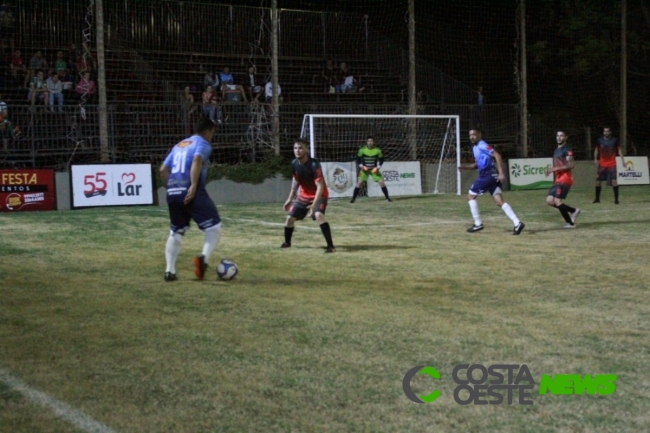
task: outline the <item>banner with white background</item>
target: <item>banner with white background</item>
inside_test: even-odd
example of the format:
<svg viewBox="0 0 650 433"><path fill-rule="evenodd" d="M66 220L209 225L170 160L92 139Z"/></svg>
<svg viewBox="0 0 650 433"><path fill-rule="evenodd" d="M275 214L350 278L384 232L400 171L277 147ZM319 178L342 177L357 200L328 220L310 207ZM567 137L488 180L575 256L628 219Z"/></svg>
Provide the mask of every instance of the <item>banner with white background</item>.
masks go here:
<svg viewBox="0 0 650 433"><path fill-rule="evenodd" d="M553 184L554 179L552 174L546 178L545 171L547 167L552 166L553 162L552 158L530 158L526 159L511 159L508 161L509 183L511 190L532 189L549 189Z"/></svg>
<svg viewBox="0 0 650 433"><path fill-rule="evenodd" d="M616 158L617 170L617 183L620 185L635 185L650 184L648 157L624 157L626 164L624 168L622 165L619 157Z"/></svg>
<svg viewBox="0 0 650 433"><path fill-rule="evenodd" d="M103 206L141 205L154 205L152 170L151 164L92 164L90 165L71 165L71 172L72 208Z"/></svg>
<svg viewBox="0 0 650 433"><path fill-rule="evenodd" d="M414 195L418 195L422 194L422 182L421 177L420 162L416 161L412 162L399 162L392 161L384 163L380 169L390 196ZM383 197L383 193L378 184L369 177L367 182L368 196L373 197Z"/></svg>

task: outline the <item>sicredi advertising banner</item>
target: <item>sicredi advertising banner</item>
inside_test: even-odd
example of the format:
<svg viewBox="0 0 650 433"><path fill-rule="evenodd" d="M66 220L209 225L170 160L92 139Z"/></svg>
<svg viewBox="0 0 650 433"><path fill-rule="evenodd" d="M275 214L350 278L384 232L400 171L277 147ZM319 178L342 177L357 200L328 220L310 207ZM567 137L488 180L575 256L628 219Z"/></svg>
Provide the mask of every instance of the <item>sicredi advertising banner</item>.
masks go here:
<svg viewBox="0 0 650 433"><path fill-rule="evenodd" d="M532 159L511 159L508 161L509 179L510 190L535 189L549 189L553 184L553 176L545 177L545 171L547 167L552 166L553 162L552 158L536 158Z"/></svg>
<svg viewBox="0 0 650 433"><path fill-rule="evenodd" d="M418 195L422 194L422 186L420 166L420 162L394 162L385 162L380 169L390 196L414 195ZM367 183L368 191L368 195L372 197L383 197L383 193L377 182L376 184L370 176Z"/></svg>
<svg viewBox="0 0 650 433"><path fill-rule="evenodd" d="M103 206L144 205L154 205L152 170L151 164L94 164L90 165L71 165L72 208Z"/></svg>
<svg viewBox="0 0 650 433"><path fill-rule="evenodd" d="M617 183L620 185L635 185L650 184L648 157L624 157L625 163L626 163L624 168L621 164L620 158L616 157L617 171Z"/></svg>
<svg viewBox="0 0 650 433"><path fill-rule="evenodd" d="M321 166L330 197L351 197L356 183L356 170L354 162L326 162L321 164Z"/></svg>
<svg viewBox="0 0 650 433"><path fill-rule="evenodd" d="M0 211L6 212L29 211L54 210L56 202L55 198L54 171L50 169L4 169L0 171Z"/></svg>

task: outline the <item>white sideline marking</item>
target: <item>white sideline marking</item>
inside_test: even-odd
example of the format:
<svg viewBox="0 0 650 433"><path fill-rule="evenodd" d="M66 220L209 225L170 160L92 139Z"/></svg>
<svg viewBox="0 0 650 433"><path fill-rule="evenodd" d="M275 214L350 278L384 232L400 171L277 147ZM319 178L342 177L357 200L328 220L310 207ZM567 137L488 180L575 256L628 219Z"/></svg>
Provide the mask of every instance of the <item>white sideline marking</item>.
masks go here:
<svg viewBox="0 0 650 433"><path fill-rule="evenodd" d="M97 421L80 411L63 402L59 401L45 393L31 387L27 384L4 369L0 369L0 382L4 383L14 390L18 391L27 399L34 403L52 410L56 416L72 424L84 432L93 433L116 433L116 431Z"/></svg>

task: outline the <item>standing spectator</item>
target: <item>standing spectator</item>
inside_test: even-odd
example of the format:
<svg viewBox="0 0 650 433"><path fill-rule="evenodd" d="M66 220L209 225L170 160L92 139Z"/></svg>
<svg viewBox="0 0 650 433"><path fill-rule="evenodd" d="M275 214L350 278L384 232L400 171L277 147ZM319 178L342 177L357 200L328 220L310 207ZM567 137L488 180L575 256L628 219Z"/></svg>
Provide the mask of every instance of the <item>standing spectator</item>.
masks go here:
<svg viewBox="0 0 650 433"><path fill-rule="evenodd" d="M557 131L556 137L557 147L553 154L553 166L546 169L545 174L547 177L552 174L554 178L554 185L549 189L546 201L547 205L557 208L560 212L565 221L564 228L569 229L575 228L576 220L580 213L580 209L571 207L567 205L562 201L566 198L573 183L572 173L571 171L575 164L572 150L567 144L568 137L564 131Z"/></svg>
<svg viewBox="0 0 650 433"><path fill-rule="evenodd" d="M247 85L246 87L252 102L258 102L259 98L262 93L262 88L260 84L260 80L256 73L256 66L252 66L248 68L248 74Z"/></svg>
<svg viewBox="0 0 650 433"><path fill-rule="evenodd" d="M268 81L265 86L265 98L266 102L270 105L272 105L274 93L273 95L273 89L272 82ZM282 102L281 92L281 88L278 82L277 89L277 95L279 98L279 102Z"/></svg>
<svg viewBox="0 0 650 433"><path fill-rule="evenodd" d="M54 104L56 100L59 112L63 112L63 85L59 78L58 74L54 73L51 77L47 79L46 84L49 95L49 102L50 110L54 112Z"/></svg>
<svg viewBox="0 0 650 433"><path fill-rule="evenodd" d="M248 102L245 91L242 85L235 84L234 78L230 72L229 67L224 67L222 72L219 73L219 79L222 86L222 90L223 98L226 99L226 91L239 91L241 94L245 102Z"/></svg>
<svg viewBox="0 0 650 433"><path fill-rule="evenodd" d="M482 92L483 89L482 86L479 86L476 91L477 95L477 105L474 107L472 119L474 125L480 128L482 121L482 117L481 119L483 109L484 101L484 96Z"/></svg>
<svg viewBox="0 0 650 433"><path fill-rule="evenodd" d="M36 76L33 77L30 84L30 89L28 94L28 98L31 102L31 106L34 106L36 100L43 101L44 106L48 105L49 100L49 96L46 83L44 79L44 75L43 71L36 71Z"/></svg>
<svg viewBox="0 0 650 433"><path fill-rule="evenodd" d="M35 75L37 70L46 70L48 66L46 60L42 56L41 51L37 51L34 56L30 59L29 66L28 77L25 83L27 86L27 82L32 79Z"/></svg>
<svg viewBox="0 0 650 433"><path fill-rule="evenodd" d="M204 115L208 116L213 123L215 120L215 116L216 114L218 124L222 124L222 113L217 94L212 86L207 86L206 91L202 95L202 111Z"/></svg>
<svg viewBox="0 0 650 433"><path fill-rule="evenodd" d="M94 102L96 96L97 91L96 84L91 78L90 72L84 72L82 77L76 86L75 91L80 98L85 97L88 102Z"/></svg>
<svg viewBox="0 0 650 433"><path fill-rule="evenodd" d="M604 181L613 187L614 196L615 200L614 204L619 204L619 190L617 180L616 157L620 156L623 169L626 166L622 149L619 143L618 138L613 136L610 126L603 127L603 136L598 139L594 151L594 161L597 171L595 194L595 199L592 203L600 203L601 186L601 182Z"/></svg>
<svg viewBox="0 0 650 433"><path fill-rule="evenodd" d="M12 55L11 66L10 64L12 74L15 80L19 80L19 75L22 75L24 77L25 87L28 80L28 74L24 59L22 58L20 50L15 50Z"/></svg>
<svg viewBox="0 0 650 433"><path fill-rule="evenodd" d="M190 89L190 86L185 86L182 92L180 97L183 110L187 115L188 117L196 111L196 106L195 101Z"/></svg>

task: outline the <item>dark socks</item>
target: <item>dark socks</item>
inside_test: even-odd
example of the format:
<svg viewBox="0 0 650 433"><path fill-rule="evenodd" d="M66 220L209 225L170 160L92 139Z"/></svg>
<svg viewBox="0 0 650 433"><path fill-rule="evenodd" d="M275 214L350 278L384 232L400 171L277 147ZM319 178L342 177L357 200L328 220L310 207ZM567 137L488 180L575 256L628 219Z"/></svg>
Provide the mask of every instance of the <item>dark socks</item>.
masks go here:
<svg viewBox="0 0 650 433"><path fill-rule="evenodd" d="M284 229L285 243L290 244L291 244L292 235L294 230L294 227L284 227Z"/></svg>
<svg viewBox="0 0 650 433"><path fill-rule="evenodd" d="M321 223L320 228L327 243L328 248L329 247L334 248L333 242L332 239L330 227L328 222L326 222L322 224Z"/></svg>
<svg viewBox="0 0 650 433"><path fill-rule="evenodd" d="M600 200L600 196L602 188L603 187L597 186L595 188L595 201L599 201Z"/></svg>
<svg viewBox="0 0 650 433"><path fill-rule="evenodd" d="M562 215L566 222L573 225L573 223L569 214L568 206L565 205L567 204L562 204L558 206L556 206Z"/></svg>
<svg viewBox="0 0 650 433"><path fill-rule="evenodd" d="M384 195L387 200L391 199L389 197L388 191L386 186L382 187L381 188L381 189Z"/></svg>
<svg viewBox="0 0 650 433"><path fill-rule="evenodd" d="M353 192L353 196L352 200L355 201L358 196L360 189L357 187L355 187Z"/></svg>
<svg viewBox="0 0 650 433"><path fill-rule="evenodd" d="M619 188L618 186L614 186L613 188L615 200L615 204L616 202L618 205L619 197Z"/></svg>

